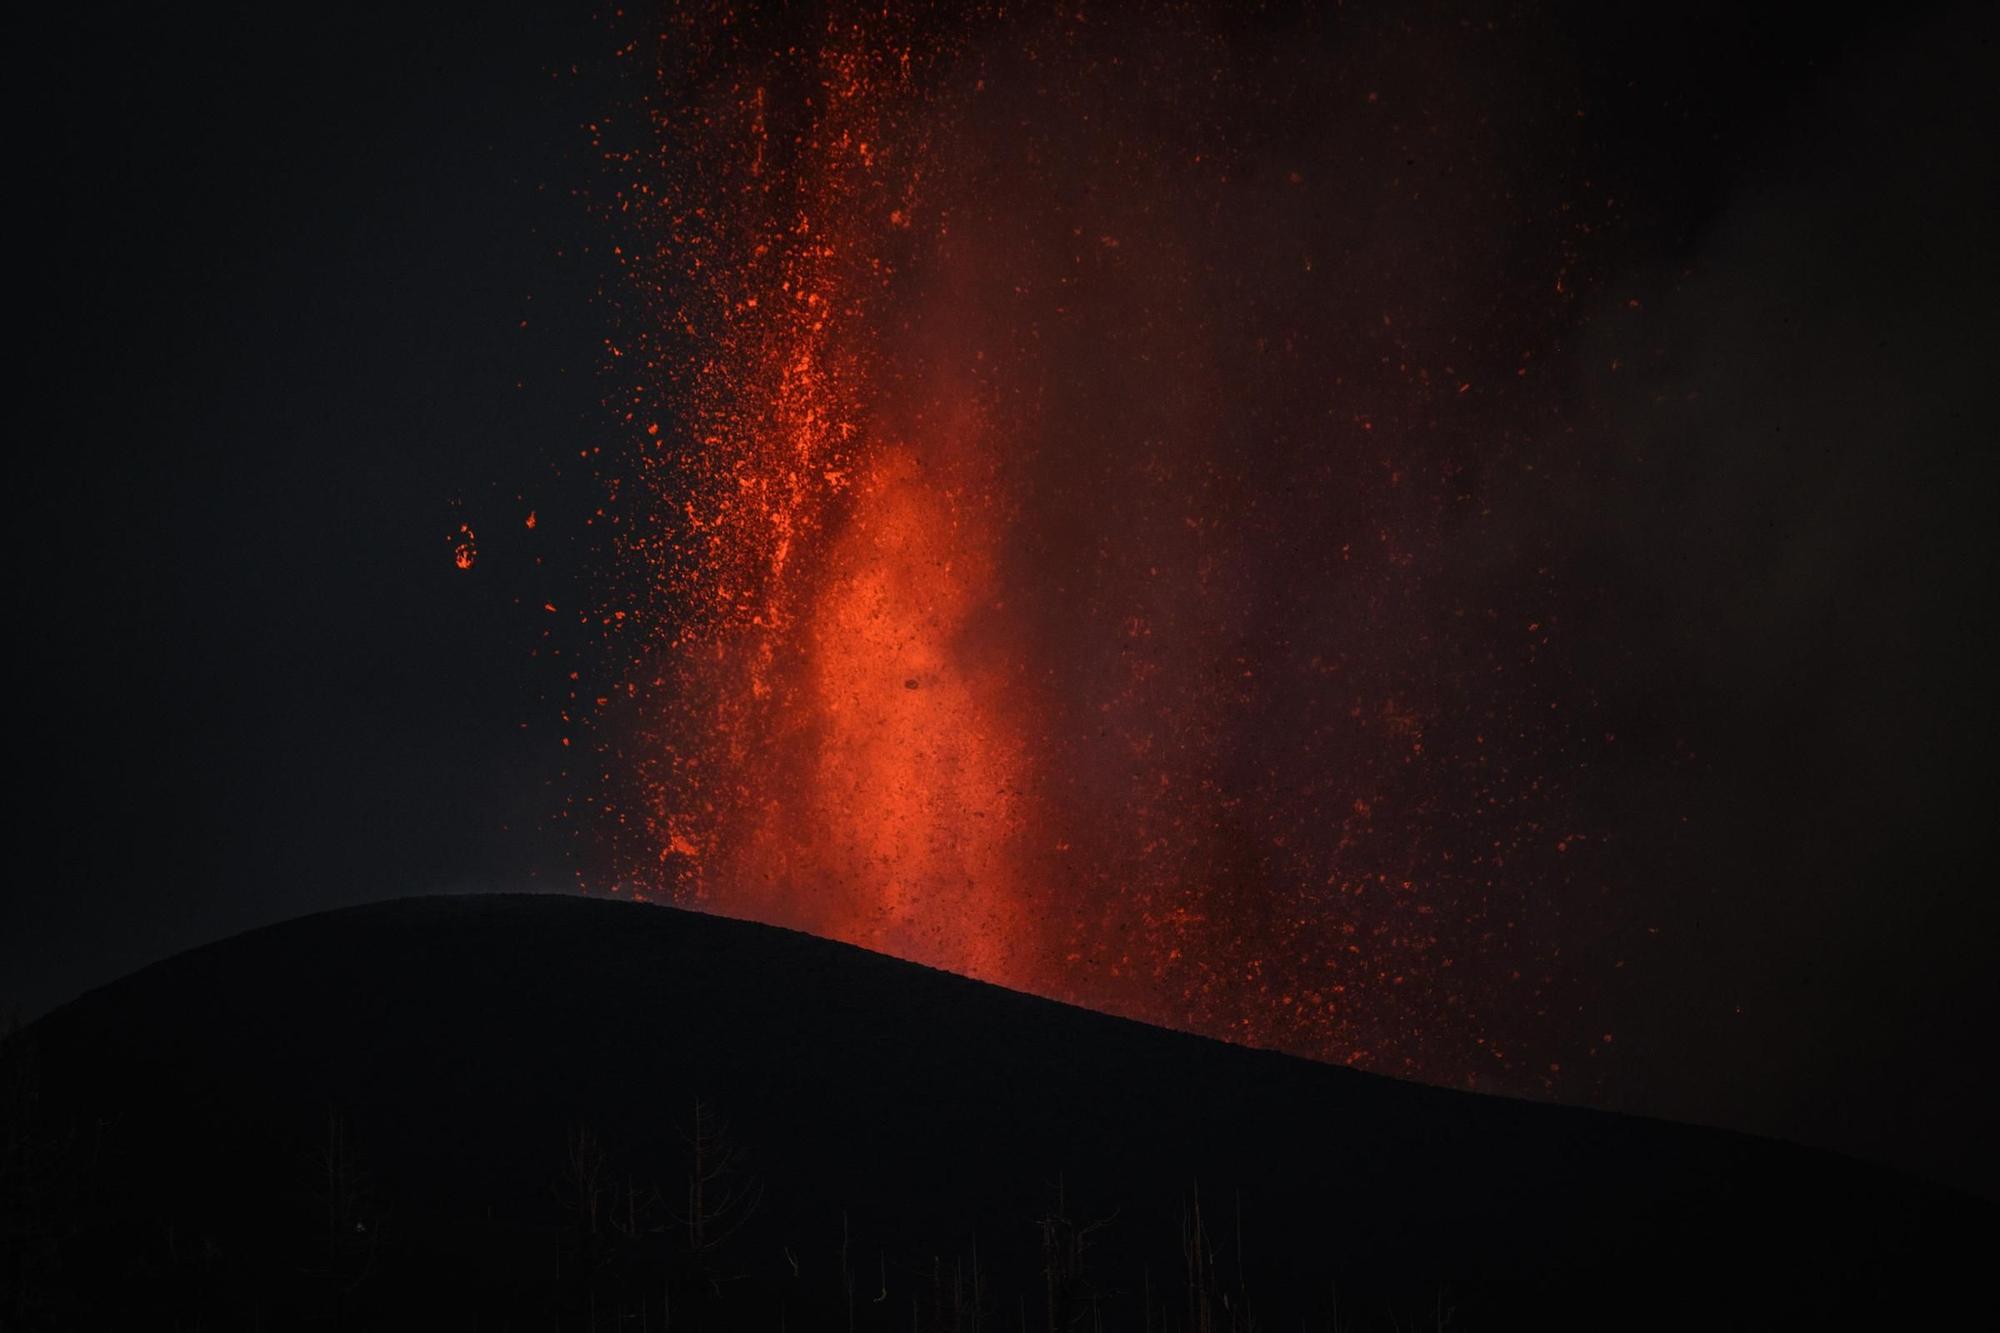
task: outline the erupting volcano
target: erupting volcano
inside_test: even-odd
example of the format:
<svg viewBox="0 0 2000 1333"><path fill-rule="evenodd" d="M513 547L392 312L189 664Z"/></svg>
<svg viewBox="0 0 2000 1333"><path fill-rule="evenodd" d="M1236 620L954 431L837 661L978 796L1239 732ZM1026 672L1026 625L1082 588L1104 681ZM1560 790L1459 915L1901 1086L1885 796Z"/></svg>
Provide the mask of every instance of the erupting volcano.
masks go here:
<svg viewBox="0 0 2000 1333"><path fill-rule="evenodd" d="M2000 1069L1991 785L1992 395L1999 5L1618 5L1568 0L622 0L610 6L68 5L26 54L32 311L15 537L19 844L34 850L0 896L0 1328L834 1330L856 1333L1449 1329L1956 1326L2000 1248Z"/></svg>
<svg viewBox="0 0 2000 1333"><path fill-rule="evenodd" d="M1611 204L1561 173L1562 80L1539 100L1501 95L1510 39L1463 25L1378 31L1343 13L1218 27L1196 7L831 5L809 17L680 5L622 53L654 64L647 99L594 125L621 240L609 374L623 431L603 470L616 555L600 613L613 683L594 688L605 858L592 886L790 925L974 976L1179 1027L1438 1081L1537 1088L1609 1042L1574 954L1609 930L1610 872L1580 791L1617 730L1574 677L1564 625L1586 603L1517 511L1579 451L1552 372L1590 279L1588 238Z"/></svg>

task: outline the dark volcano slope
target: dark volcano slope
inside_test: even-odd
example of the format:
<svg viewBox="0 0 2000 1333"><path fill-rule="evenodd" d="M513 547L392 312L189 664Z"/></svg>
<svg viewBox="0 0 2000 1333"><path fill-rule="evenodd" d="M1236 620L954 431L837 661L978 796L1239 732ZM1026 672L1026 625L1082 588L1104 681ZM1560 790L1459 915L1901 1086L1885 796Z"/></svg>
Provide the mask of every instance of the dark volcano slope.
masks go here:
<svg viewBox="0 0 2000 1333"><path fill-rule="evenodd" d="M1897 1326L1920 1326L1998 1251L1993 1208L1865 1165L1743 1136L1424 1087L1184 1036L1016 994L807 936L735 921L584 898L520 896L397 901L295 921L180 956L78 1000L9 1040L6 1318L19 1327L82 1326L145 1314L151 1327L402 1326L478 1328L1170 1329L1648 1325L1695 1317L1704 1328L1893 1310Z"/></svg>

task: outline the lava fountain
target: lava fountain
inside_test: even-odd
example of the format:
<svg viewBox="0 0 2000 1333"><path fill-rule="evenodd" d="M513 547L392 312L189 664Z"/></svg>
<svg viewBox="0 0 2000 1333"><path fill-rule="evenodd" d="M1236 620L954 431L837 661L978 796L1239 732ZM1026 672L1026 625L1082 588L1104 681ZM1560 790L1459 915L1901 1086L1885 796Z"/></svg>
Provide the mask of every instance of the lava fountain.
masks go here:
<svg viewBox="0 0 2000 1333"><path fill-rule="evenodd" d="M595 126L613 187L601 202L623 236L610 371L628 444L605 469L618 555L601 620L616 668L598 719L613 886L826 934L982 978L1227 1037L1448 1081L1547 1082L1587 1019L1562 954L1604 890L1576 795L1603 732L1563 659L1563 589L1501 502L1565 439L1559 403L1539 372L1567 327L1587 227L1508 173L1522 130L1474 75L1492 55L1454 26L1429 35L1343 18L1235 21L1191 7L832 5L805 15L676 6L623 54L653 61L644 105Z"/></svg>

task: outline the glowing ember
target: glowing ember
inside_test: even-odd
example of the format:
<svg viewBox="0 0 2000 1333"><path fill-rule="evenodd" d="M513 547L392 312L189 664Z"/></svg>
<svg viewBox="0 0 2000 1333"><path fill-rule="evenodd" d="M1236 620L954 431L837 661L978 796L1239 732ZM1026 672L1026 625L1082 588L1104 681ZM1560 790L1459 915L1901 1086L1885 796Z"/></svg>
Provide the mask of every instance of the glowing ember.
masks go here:
<svg viewBox="0 0 2000 1333"><path fill-rule="evenodd" d="M1553 575L1505 541L1490 500L1562 428L1532 369L1559 329L1580 226L1552 200L1505 197L1508 125L1466 91L1471 48L1380 40L1359 24L1223 36L1193 13L862 8L832 5L822 27L715 7L680 8L661 21L657 77L643 115L593 126L616 179L622 332L606 347L631 451L605 477L622 563L615 606L597 616L621 673L595 696L614 885L820 932L955 970L1214 1034L1444 1080L1553 1066L1575 1046L1554 922L1575 908L1598 842L1572 797L1601 729L1567 712Z"/></svg>

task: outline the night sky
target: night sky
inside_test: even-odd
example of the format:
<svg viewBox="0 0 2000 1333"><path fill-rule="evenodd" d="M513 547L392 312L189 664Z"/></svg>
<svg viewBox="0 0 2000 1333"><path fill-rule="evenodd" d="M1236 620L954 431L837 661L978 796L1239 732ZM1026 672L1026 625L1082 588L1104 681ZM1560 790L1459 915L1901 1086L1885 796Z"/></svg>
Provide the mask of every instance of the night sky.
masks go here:
<svg viewBox="0 0 2000 1333"><path fill-rule="evenodd" d="M1992 946L1989 671L1994 25L1974 7L1907 5L1835 26L1808 8L1354 5L1140 18L1112 5L1024 20L917 23L930 60L862 105L891 155L865 177L806 143L826 125L785 83L813 65L815 14L740 15L729 38L631 13L90 12L30 47L23 126L28 319L13 527L21 652L15 873L0 900L0 998L31 1015L149 961L263 922L379 897L503 888L680 895L1129 1012L1422 1078L1749 1129L1846 1150L1996 1196ZM868 709L940 708L924 735L1005 734L1007 747L946 752L953 781L1003 773L1011 835L951 862L850 833L871 789L826 787L828 764L942 781L828 725L800 735L729 693L763 650L731 561L768 564L771 529L723 512L706 562L661 515L720 496L713 452L647 453L792 402L750 380L787 345L783 322L712 314L748 293L852 279L752 253L805 199L838 223L842 255L894 254L848 380L814 391L865 404L880 440L913 440L963 397L968 446L828 444L840 494L808 512L795 581L758 604L802 627L767 662L781 704L840 689L870 662L849 622L863 573L918 548L956 572L911 594L952 604L939 679L898 672ZM1305 1020L1277 954L1320 951L1348 922L1367 926L1365 961ZM914 858L930 907L883 908L884 884L844 866ZM739 189L749 125L781 147L784 199ZM759 783L807 793L803 821L732 794ZM932 807L865 809L931 847ZM685 266L696 207L723 277ZM786 875L834 886L802 906Z"/></svg>

